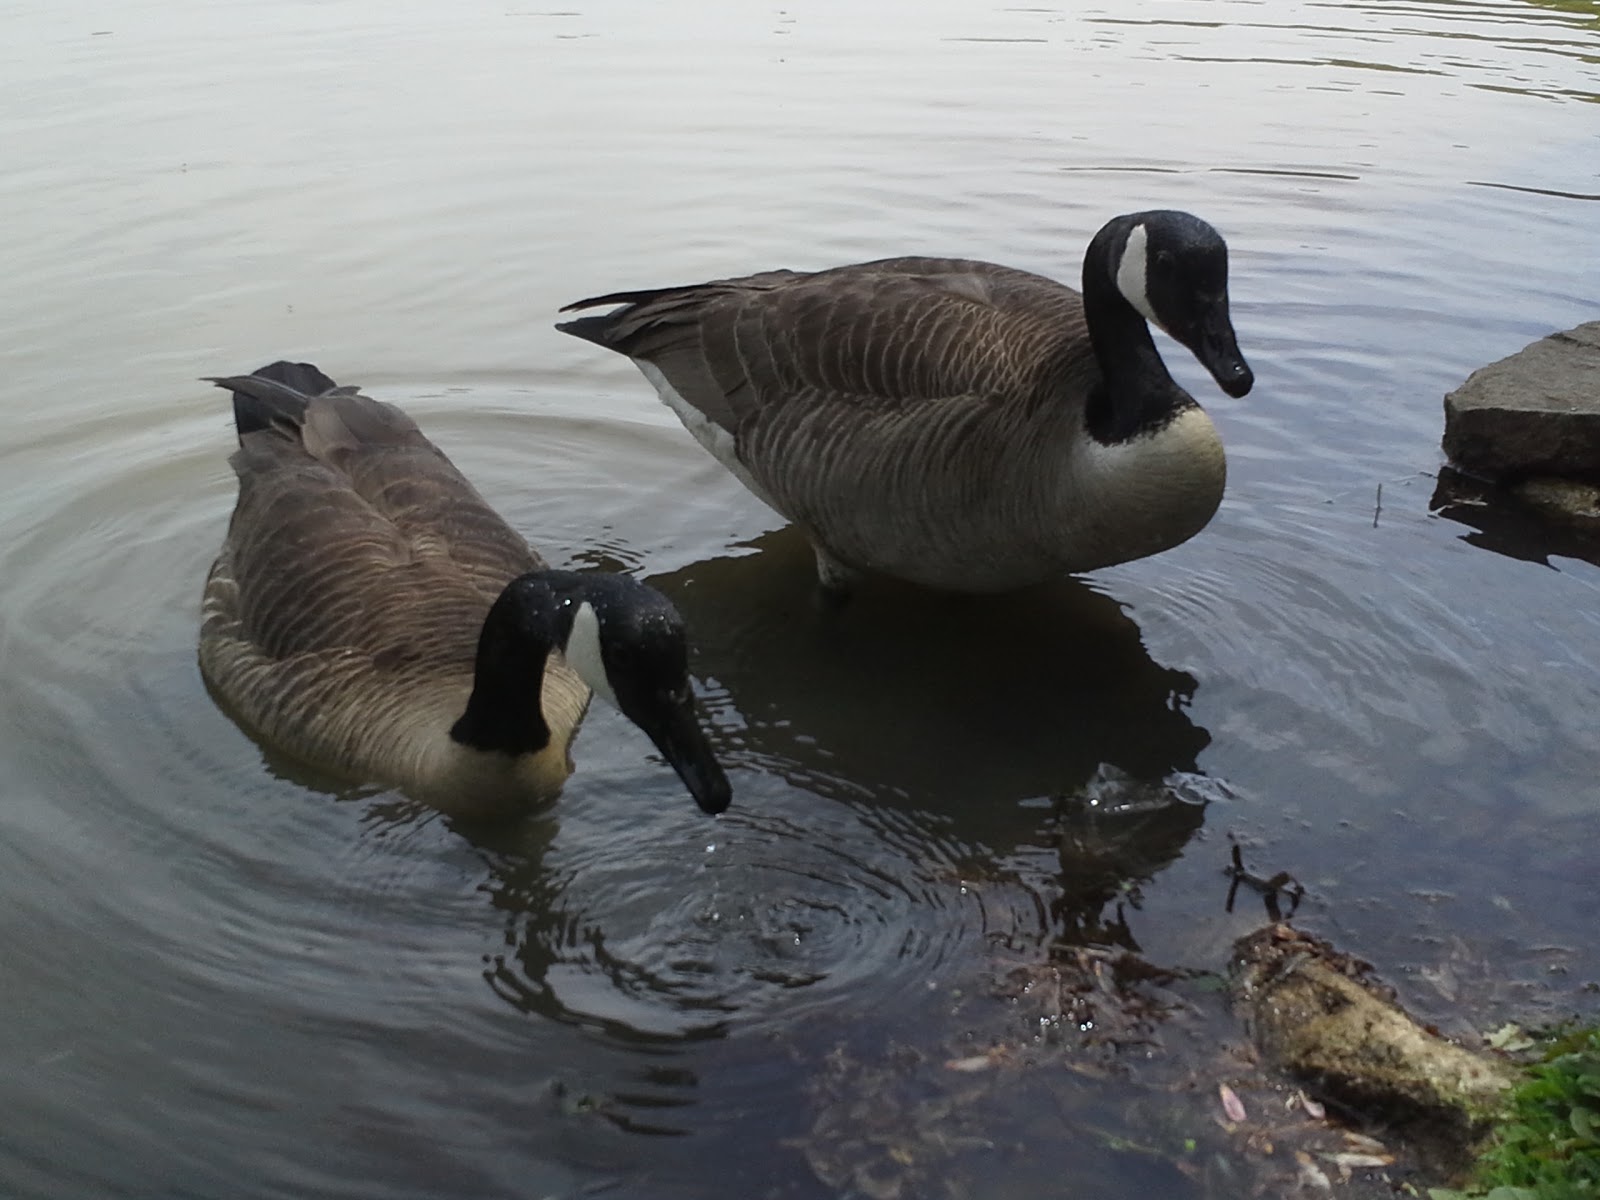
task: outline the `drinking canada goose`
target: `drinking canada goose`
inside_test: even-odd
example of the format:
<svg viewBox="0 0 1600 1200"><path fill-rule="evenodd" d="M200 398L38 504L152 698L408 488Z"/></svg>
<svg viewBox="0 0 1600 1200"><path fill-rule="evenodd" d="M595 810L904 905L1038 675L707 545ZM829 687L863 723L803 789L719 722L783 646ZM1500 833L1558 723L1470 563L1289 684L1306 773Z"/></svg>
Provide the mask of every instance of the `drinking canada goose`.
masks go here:
<svg viewBox="0 0 1600 1200"><path fill-rule="evenodd" d="M729 803L730 787L699 725L690 688L683 623L667 597L623 575L551 570L400 409L339 386L310 364L277 362L248 375L211 380L232 393L239 448L231 457L240 491L226 538L205 585L199 646L201 672L226 705L268 740L304 761L352 780L383 782L462 816L505 814L555 796L573 768L567 749L594 691L610 701L649 735L704 811L719 814Z"/></svg>
<svg viewBox="0 0 1600 1200"><path fill-rule="evenodd" d="M1226 244L1213 227L1186 212L1148 211L1113 218L1090 242L1083 261L1083 293L1029 272L977 261L902 257L806 273L783 270L683 287L614 293L577 301L562 312L614 303L619 310L558 325L560 330L629 356L694 436L764 502L801 527L813 544L823 585L840 588L863 569L953 591L996 592L1146 556L1178 545L1207 525L1223 495L1226 459L1206 412L1169 376L1145 323L1153 322L1191 350L1229 396L1243 397L1254 383L1229 321Z"/></svg>

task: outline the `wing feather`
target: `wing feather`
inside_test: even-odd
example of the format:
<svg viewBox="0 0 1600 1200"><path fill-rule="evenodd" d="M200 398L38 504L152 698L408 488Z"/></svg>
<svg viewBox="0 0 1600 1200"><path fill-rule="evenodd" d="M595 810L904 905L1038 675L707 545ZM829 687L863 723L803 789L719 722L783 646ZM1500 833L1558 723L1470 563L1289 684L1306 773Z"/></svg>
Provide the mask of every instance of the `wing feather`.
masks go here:
<svg viewBox="0 0 1600 1200"><path fill-rule="evenodd" d="M656 366L684 399L718 425L735 434L762 411L806 392L885 411L958 396L1009 395L1038 391L1051 374L1080 363L1086 347L1081 300L1075 291L1036 274L970 261L903 257L808 274L781 272L646 293L620 293L579 303L571 308L622 300L628 306L610 315L568 323L560 328Z"/></svg>
<svg viewBox="0 0 1600 1200"><path fill-rule="evenodd" d="M276 428L246 434L232 461L241 485L224 559L219 561L235 591L238 635L273 659L309 654L361 654L389 670L407 665L470 670L478 631L493 600L511 578L543 563L401 410L359 395L330 391L310 401L296 437Z"/></svg>

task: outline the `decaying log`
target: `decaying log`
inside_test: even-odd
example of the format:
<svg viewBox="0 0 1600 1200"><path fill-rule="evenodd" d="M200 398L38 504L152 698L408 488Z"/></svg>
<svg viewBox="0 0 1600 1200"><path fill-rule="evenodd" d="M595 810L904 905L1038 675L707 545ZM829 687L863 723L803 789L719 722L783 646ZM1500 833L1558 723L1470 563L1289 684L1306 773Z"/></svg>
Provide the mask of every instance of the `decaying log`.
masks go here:
<svg viewBox="0 0 1600 1200"><path fill-rule="evenodd" d="M1234 961L1235 998L1258 1046L1267 1058L1331 1101L1394 1126L1430 1164L1451 1173L1465 1164L1518 1077L1510 1062L1455 1046L1417 1023L1396 1004L1391 993L1370 980L1370 968L1310 935L1279 923L1262 929L1236 943Z"/></svg>

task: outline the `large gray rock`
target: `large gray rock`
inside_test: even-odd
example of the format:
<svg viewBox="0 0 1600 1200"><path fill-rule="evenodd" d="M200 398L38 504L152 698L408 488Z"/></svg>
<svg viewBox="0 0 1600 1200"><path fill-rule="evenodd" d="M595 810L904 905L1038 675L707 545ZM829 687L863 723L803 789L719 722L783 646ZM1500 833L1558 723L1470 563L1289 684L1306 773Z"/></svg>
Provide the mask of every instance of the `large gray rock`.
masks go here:
<svg viewBox="0 0 1600 1200"><path fill-rule="evenodd" d="M1475 371L1463 385L1445 397L1446 421L1443 446L1451 461L1464 470L1493 478L1519 479L1534 475L1600 480L1600 320L1543 338L1512 355Z"/></svg>

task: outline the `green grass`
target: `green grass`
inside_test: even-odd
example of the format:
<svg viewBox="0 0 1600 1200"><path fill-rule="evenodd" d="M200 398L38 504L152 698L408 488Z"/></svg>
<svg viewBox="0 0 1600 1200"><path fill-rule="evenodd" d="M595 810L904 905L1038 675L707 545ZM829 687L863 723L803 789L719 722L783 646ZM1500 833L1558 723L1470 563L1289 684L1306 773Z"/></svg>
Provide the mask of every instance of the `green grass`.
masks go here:
<svg viewBox="0 0 1600 1200"><path fill-rule="evenodd" d="M1560 1035L1551 1044L1543 1061L1529 1068L1528 1079L1513 1092L1505 1114L1477 1162L1471 1183L1465 1190L1431 1189L1431 1200L1465 1200L1469 1197L1491 1200L1600 1200L1600 1030L1590 1029Z"/></svg>

